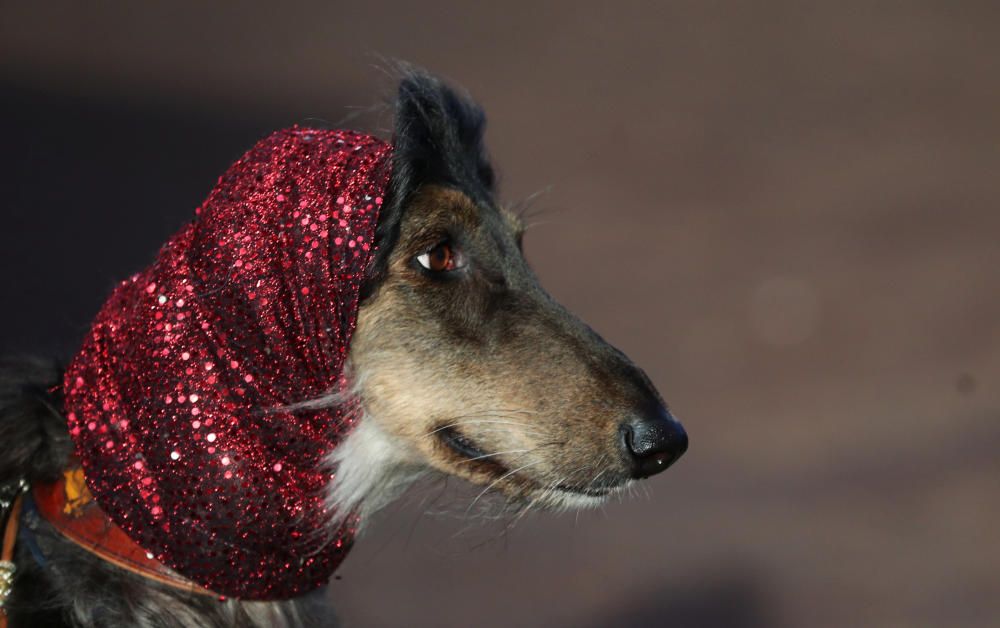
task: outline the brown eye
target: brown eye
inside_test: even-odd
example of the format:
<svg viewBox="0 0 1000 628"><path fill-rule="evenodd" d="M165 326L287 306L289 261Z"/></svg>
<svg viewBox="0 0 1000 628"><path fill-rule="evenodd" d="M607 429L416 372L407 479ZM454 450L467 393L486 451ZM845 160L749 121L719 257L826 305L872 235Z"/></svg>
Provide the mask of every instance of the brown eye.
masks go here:
<svg viewBox="0 0 1000 628"><path fill-rule="evenodd" d="M426 269L433 272L445 272L455 270L461 266L459 258L452 246L448 242L443 242L426 252L416 257L418 263Z"/></svg>

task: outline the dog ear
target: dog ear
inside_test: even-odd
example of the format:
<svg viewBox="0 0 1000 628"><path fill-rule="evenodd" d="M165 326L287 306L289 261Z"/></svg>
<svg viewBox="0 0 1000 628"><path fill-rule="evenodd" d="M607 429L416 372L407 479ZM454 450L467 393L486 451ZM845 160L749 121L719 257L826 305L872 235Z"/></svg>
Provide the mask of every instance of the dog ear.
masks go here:
<svg viewBox="0 0 1000 628"><path fill-rule="evenodd" d="M482 109L467 95L447 85L437 78L421 70L407 69L402 76L398 90L393 144L395 152L394 165L396 172L408 171L411 184L417 186L429 183L447 185L458 189L480 203L491 204L495 178L483 142L486 120Z"/></svg>
<svg viewBox="0 0 1000 628"><path fill-rule="evenodd" d="M426 72L409 66L402 66L395 108L395 124L393 140L392 172L376 228L375 237L376 250L368 277L362 287L361 298L366 299L374 293L386 272L390 254L396 243L403 215L412 195L424 184L438 184L456 188L482 207L493 206L495 176L484 146L485 115L480 107L465 94L450 87Z"/></svg>

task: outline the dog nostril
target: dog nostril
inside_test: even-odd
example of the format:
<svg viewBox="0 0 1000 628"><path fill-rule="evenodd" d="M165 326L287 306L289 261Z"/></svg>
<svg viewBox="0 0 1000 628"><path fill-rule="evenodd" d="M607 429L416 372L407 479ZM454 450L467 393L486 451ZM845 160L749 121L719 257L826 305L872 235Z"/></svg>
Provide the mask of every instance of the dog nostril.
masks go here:
<svg viewBox="0 0 1000 628"><path fill-rule="evenodd" d="M633 477L645 478L665 470L679 459L688 448L688 438L684 429L678 421L662 407L651 413L635 416L621 426L622 443L630 463Z"/></svg>

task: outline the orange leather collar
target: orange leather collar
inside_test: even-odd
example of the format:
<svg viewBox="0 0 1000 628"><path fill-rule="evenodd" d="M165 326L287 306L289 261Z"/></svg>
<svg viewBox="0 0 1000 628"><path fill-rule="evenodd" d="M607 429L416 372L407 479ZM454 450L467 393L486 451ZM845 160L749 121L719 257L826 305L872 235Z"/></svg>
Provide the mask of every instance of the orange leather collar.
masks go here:
<svg viewBox="0 0 1000 628"><path fill-rule="evenodd" d="M65 470L62 478L50 484L37 484L33 486L33 497L40 514L64 536L86 550L119 567L142 576L185 591L218 597L223 597L200 586L166 567L151 554L137 544L102 511L87 488L82 468L75 466Z"/></svg>

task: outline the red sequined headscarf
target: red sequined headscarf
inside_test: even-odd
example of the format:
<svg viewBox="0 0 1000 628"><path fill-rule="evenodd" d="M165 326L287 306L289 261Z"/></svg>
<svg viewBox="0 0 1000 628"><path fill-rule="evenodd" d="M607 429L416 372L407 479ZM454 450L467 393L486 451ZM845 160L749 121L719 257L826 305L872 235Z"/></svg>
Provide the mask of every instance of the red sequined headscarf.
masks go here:
<svg viewBox="0 0 1000 628"><path fill-rule="evenodd" d="M64 394L69 427L91 491L103 511L139 545L167 567L219 594L244 599L285 599L324 585L352 543L356 518L341 516L339 526L324 494L335 470L325 465L329 454L353 427L353 406L295 409L295 405L345 388L343 369L357 315L360 288L373 256L375 226L389 176L391 146L375 138L350 132L295 128L278 132L258 143L223 175L190 224L169 240L150 267L120 284L105 304L65 375Z"/></svg>

